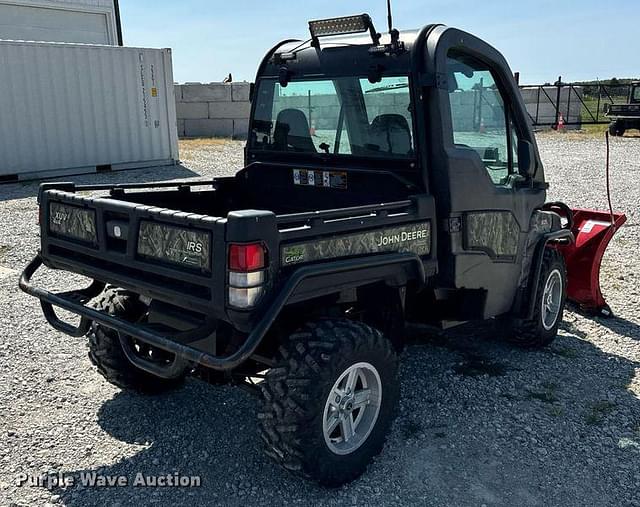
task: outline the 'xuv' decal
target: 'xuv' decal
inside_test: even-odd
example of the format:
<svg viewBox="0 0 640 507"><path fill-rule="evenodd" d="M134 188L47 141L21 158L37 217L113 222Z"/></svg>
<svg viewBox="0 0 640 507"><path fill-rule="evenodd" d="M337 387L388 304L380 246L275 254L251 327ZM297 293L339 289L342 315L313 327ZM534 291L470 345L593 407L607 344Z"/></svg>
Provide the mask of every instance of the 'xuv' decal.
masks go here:
<svg viewBox="0 0 640 507"><path fill-rule="evenodd" d="M336 258L382 252L411 252L420 255L428 255L430 251L431 237L430 222L423 222L351 234L341 235L319 240L286 245L281 248L281 264L285 266Z"/></svg>

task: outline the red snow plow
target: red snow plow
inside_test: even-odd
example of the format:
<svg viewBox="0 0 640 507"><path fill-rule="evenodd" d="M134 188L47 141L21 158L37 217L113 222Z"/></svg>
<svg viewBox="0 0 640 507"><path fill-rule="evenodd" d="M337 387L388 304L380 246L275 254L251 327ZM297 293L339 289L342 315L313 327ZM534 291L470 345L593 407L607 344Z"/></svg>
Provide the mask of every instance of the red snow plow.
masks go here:
<svg viewBox="0 0 640 507"><path fill-rule="evenodd" d="M567 268L567 277L568 281L567 294L568 298L579 306L585 312L606 317L612 316L612 311L604 299L600 286L600 268L602 259L608 244L618 228L626 221L626 216L622 213L584 209L573 209L571 229L576 240L569 244L558 245L558 249L563 254Z"/></svg>
<svg viewBox="0 0 640 507"><path fill-rule="evenodd" d="M567 222L566 227L571 229L575 240L571 243L560 243L556 247L563 255L567 270L567 297L586 313L607 317L613 316L611 309L605 300L600 287L600 268L604 253L615 232L626 222L626 216L622 213L614 212L611 199L609 170L610 158L609 133L605 132L606 152L605 177L607 198L609 207L609 211L604 211L576 208L572 209L560 202L550 202L544 207L557 213Z"/></svg>
<svg viewBox="0 0 640 507"><path fill-rule="evenodd" d="M609 169L610 165L610 156L609 133L605 132L606 153L605 176L607 199L609 207L609 211L604 211L576 208L569 211L564 205L555 206L556 202L549 204L568 220L567 226L571 228L575 241L568 244L560 244L557 248L563 255L567 269L567 297L579 306L582 311L604 317L612 317L613 313L605 300L600 287L600 266L607 246L617 230L626 222L626 216L622 213L617 213L613 211L611 198Z"/></svg>

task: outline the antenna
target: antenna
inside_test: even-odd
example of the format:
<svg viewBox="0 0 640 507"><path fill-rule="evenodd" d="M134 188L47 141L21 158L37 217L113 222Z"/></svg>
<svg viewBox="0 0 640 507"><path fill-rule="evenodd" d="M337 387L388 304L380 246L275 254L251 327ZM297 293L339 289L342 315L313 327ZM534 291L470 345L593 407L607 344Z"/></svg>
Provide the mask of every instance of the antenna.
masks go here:
<svg viewBox="0 0 640 507"><path fill-rule="evenodd" d="M387 15L389 32L391 39L391 44L393 49L396 50L400 49L400 44L399 40L400 34L398 30L393 28L393 26L391 0L387 0Z"/></svg>

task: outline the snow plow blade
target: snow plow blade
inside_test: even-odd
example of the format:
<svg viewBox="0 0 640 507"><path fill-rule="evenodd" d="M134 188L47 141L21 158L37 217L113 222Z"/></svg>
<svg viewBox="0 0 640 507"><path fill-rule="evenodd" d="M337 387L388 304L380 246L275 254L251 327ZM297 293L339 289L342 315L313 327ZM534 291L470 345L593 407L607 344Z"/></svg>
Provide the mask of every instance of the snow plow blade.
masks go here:
<svg viewBox="0 0 640 507"><path fill-rule="evenodd" d="M602 211L583 209L573 209L573 222L572 229L575 239L574 243L558 246L558 250L562 253L566 263L568 283L567 292L568 299L579 305L580 309L587 313L594 314L604 317L609 317L613 315L603 296L600 286L600 268L602 259L608 244L617 230L626 220L626 216L622 213L611 213L607 211Z"/></svg>

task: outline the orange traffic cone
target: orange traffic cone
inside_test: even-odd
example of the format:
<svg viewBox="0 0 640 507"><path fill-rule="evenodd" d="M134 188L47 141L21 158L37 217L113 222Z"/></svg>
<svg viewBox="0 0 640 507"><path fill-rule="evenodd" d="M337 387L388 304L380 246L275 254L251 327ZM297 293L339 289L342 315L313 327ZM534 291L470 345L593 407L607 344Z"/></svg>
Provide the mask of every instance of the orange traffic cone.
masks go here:
<svg viewBox="0 0 640 507"><path fill-rule="evenodd" d="M316 126L315 121L312 121L311 124L310 131L310 135L314 137L316 136Z"/></svg>
<svg viewBox="0 0 640 507"><path fill-rule="evenodd" d="M479 128L479 133L485 133L486 129L484 122L484 121L481 117Z"/></svg>
<svg viewBox="0 0 640 507"><path fill-rule="evenodd" d="M559 114L558 121L556 128L556 130L560 131L565 129L565 122L562 114Z"/></svg>

